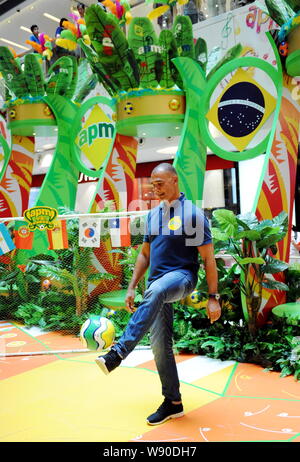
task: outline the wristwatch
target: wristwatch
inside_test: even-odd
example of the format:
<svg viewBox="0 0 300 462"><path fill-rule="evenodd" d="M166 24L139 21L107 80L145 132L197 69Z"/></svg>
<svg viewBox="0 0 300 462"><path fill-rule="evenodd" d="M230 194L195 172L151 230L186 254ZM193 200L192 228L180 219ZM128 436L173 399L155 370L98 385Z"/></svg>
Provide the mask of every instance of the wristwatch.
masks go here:
<svg viewBox="0 0 300 462"><path fill-rule="evenodd" d="M220 294L216 293L210 293L209 296L209 298L215 298L215 300L220 300L221 297Z"/></svg>

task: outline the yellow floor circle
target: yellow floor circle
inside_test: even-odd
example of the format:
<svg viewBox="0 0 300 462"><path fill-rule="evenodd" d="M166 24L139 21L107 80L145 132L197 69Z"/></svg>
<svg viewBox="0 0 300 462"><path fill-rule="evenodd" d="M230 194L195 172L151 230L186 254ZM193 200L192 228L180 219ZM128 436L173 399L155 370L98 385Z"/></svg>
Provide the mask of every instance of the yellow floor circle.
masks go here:
<svg viewBox="0 0 300 462"><path fill-rule="evenodd" d="M4 334L0 336L0 338L10 338L15 337L18 335L15 333L6 333L8 334Z"/></svg>
<svg viewBox="0 0 300 462"><path fill-rule="evenodd" d="M21 346L27 343L28 342L22 341L13 341L15 342L11 342L6 345L6 347L14 347Z"/></svg>

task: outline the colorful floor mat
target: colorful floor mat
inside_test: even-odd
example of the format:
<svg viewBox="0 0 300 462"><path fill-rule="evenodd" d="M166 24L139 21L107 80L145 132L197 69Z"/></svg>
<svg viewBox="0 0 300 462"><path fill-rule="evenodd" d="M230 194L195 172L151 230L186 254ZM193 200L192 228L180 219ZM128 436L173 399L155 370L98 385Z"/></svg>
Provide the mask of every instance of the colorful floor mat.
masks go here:
<svg viewBox="0 0 300 462"><path fill-rule="evenodd" d="M95 352L80 352L83 348L78 338L60 333L43 333L26 329L12 322L0 322L0 353L21 353L20 356L2 356L0 363L0 394L2 398L0 413L0 442L173 442L273 442L300 442L300 384L292 377L280 378L278 373L264 371L261 367L250 364L240 364L230 361L221 361L195 355L180 355L176 357L185 412L185 417L172 420L156 427L147 426L145 418L161 404L161 387L151 350L143 349L133 351L116 371L108 376L103 375L93 360L99 355ZM64 350L69 353L33 355L29 353Z"/></svg>

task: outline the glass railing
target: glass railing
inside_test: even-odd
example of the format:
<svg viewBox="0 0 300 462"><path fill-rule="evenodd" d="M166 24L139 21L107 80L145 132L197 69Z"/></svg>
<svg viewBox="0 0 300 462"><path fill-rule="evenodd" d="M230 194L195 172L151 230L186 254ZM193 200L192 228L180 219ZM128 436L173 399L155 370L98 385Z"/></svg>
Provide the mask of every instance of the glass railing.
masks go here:
<svg viewBox="0 0 300 462"><path fill-rule="evenodd" d="M248 4L254 3L254 0L191 0L186 4L177 8L172 8L169 10L162 16L158 19L158 23L161 28L171 28L174 18L176 14L181 14L189 16L193 24L200 22L205 20L228 12L233 10L244 6ZM158 6L161 4L157 3L153 6Z"/></svg>

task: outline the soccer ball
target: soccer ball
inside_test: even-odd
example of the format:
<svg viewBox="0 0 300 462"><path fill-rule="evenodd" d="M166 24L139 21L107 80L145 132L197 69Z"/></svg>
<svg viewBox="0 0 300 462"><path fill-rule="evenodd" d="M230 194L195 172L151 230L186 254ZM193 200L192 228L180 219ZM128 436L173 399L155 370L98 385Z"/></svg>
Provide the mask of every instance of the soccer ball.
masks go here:
<svg viewBox="0 0 300 462"><path fill-rule="evenodd" d="M124 106L124 110L127 114L131 114L134 109L133 104L131 102L127 102Z"/></svg>
<svg viewBox="0 0 300 462"><path fill-rule="evenodd" d="M107 318L96 315L91 315L84 323L81 328L80 333L80 339L84 346L90 350L99 351L106 349L111 346L114 340L115 336L115 329L113 323Z"/></svg>

